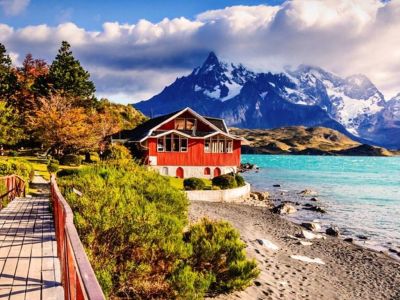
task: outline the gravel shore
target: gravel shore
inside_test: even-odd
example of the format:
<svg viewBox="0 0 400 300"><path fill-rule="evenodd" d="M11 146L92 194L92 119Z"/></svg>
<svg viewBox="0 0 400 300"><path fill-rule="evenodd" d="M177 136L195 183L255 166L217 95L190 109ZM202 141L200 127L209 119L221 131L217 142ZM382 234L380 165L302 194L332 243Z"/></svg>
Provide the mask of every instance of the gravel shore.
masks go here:
<svg viewBox="0 0 400 300"><path fill-rule="evenodd" d="M400 300L400 262L393 259L381 253L375 252L327 235L326 239L311 240L312 245L303 245L297 240L287 237L301 233L301 227L273 213L266 207L257 207L244 204L216 203L197 201L190 204L190 220L194 221L205 216L214 219L230 221L239 231L243 240L247 245L248 256L257 259L261 273L252 286L243 291L217 297L216 299L269 299L290 300L307 299L311 300L334 299L343 300L351 299L376 300L381 299ZM311 258L319 258L324 264L300 261L290 256L303 256ZM265 239L280 247L279 251L273 251L258 241Z"/></svg>

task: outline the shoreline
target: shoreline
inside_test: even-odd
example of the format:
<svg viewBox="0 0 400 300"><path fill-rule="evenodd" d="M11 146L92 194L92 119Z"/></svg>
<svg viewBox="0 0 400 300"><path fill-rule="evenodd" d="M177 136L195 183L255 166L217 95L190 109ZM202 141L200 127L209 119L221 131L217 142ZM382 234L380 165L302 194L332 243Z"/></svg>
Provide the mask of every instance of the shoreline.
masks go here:
<svg viewBox="0 0 400 300"><path fill-rule="evenodd" d="M267 205L259 206L243 203L223 203L200 201L192 201L190 205L190 220L194 221L202 217L206 216L212 219L220 219L231 222L239 231L243 240L247 245L246 251L250 257L257 260L261 272L259 278L255 280L255 284L243 291L217 297L216 299L311 299L400 299L400 262L388 255L351 243L346 242L339 238L327 236L325 239L309 240L312 244L303 245L304 240L292 238L303 229L300 225L271 212ZM266 240L278 246L280 250L274 251L264 245L260 244L260 240ZM299 256L314 259L320 259L323 264L311 262L305 262L292 258Z"/></svg>
<svg viewBox="0 0 400 300"><path fill-rule="evenodd" d="M324 217L329 216L330 212L329 207L327 210L323 200L319 199L318 193L313 191L315 195L301 196L299 191L283 189L279 188L275 188L263 190L270 194L270 199L271 205L275 206L284 203L292 204L297 210L294 214L282 214L281 217L297 225L301 226L301 222L312 222L316 221L321 225L323 230L317 233L325 233L326 228L337 225L328 222L328 220L324 220ZM362 232L350 232L349 227L343 226L339 228L340 230L340 236L336 238L343 240L347 238L352 238L353 242L352 243L366 249L382 253L395 260L400 262L400 252L394 253L390 251L391 241L387 241L383 244L372 237L372 234L366 235ZM314 206L326 209L326 213L321 214L321 213L305 210L305 205L310 204L310 201ZM310 198L316 198L319 200L311 202ZM366 239L358 238L365 235ZM259 192L261 191L252 190L252 192ZM399 247L399 252L400 250L400 244Z"/></svg>

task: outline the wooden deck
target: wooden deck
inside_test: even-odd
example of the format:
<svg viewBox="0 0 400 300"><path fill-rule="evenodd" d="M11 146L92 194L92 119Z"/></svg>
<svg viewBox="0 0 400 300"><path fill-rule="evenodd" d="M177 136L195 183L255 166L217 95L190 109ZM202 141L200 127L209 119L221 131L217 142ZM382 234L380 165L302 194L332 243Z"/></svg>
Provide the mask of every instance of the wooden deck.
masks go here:
<svg viewBox="0 0 400 300"><path fill-rule="evenodd" d="M53 217L49 209L49 198L45 193L42 197L18 198L8 204L8 206L0 211L0 299L23 299L27 300L46 299L63 299L63 289L61 285L60 265L57 256L57 246L54 226Z"/></svg>

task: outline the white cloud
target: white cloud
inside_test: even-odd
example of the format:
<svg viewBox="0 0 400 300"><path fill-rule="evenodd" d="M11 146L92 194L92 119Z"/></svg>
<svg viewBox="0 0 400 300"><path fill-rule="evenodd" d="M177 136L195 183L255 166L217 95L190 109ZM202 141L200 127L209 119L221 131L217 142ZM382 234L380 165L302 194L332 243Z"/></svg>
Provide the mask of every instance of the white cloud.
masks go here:
<svg viewBox="0 0 400 300"><path fill-rule="evenodd" d="M392 1L385 4L377 0L291 0L280 6L234 6L223 9L203 12L193 20L185 18L165 19L158 23L141 20L135 24L125 24L106 22L100 31L88 31L72 23L65 23L55 27L45 25L29 26L18 29L0 23L0 39L12 53L18 54L19 59L29 52L51 61L55 55L61 41L65 39L72 44L74 53L91 72L100 95L107 95L116 100L121 97L130 102L141 100L159 92L177 76L186 74L203 60L209 51L213 50L225 59L243 63L258 71L280 70L287 65L310 64L317 65L344 76L359 73L366 74L385 93L388 98L400 91L400 1Z"/></svg>
<svg viewBox="0 0 400 300"><path fill-rule="evenodd" d="M5 14L13 16L17 15L21 13L26 9L30 2L30 0L0 0L0 6L3 10L5 13Z"/></svg>

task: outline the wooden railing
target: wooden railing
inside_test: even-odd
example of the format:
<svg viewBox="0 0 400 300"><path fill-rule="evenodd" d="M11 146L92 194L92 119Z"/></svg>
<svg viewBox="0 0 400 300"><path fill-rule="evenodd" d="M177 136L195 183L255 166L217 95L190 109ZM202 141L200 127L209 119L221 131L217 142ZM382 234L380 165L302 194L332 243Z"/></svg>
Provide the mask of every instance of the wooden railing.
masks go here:
<svg viewBox="0 0 400 300"><path fill-rule="evenodd" d="M55 179L54 174L51 179L51 198L52 202L55 225L57 244L57 253L60 260L61 268L62 283L64 288L65 300L72 300L91 299L89 300L105 299L100 286L95 276L94 272L88 259L73 222L73 213L70 207L60 192Z"/></svg>
<svg viewBox="0 0 400 300"><path fill-rule="evenodd" d="M12 201L16 197L21 197L21 196L25 197L25 192L26 188L25 185L25 181L20 177L16 175L10 175L8 176L0 177L0 209L2 209L8 202Z"/></svg>

